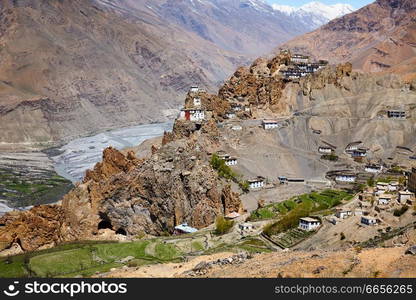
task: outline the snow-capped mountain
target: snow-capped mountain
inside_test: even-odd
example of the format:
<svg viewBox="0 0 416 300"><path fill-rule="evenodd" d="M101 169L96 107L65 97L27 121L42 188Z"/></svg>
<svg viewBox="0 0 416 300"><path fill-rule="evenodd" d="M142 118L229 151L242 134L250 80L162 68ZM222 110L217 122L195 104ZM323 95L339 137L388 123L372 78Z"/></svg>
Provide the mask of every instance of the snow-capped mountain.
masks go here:
<svg viewBox="0 0 416 300"><path fill-rule="evenodd" d="M342 3L331 5L327 5L320 2L315 1L306 4L300 7L296 7L285 5L273 4L272 6L274 9L294 18L311 29L315 29L325 24L331 20L337 18L355 11L355 10L351 5Z"/></svg>

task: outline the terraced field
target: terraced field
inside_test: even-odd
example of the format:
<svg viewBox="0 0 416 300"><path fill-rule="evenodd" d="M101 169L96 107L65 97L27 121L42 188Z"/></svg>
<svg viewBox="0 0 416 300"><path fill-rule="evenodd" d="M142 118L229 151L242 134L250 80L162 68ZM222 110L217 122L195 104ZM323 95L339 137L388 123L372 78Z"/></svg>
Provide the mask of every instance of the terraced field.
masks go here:
<svg viewBox="0 0 416 300"><path fill-rule="evenodd" d="M314 232L303 231L303 230L296 228L289 230L276 236L272 236L270 239L281 248L289 248L294 246L307 238L313 234Z"/></svg>
<svg viewBox="0 0 416 300"><path fill-rule="evenodd" d="M4 258L0 258L0 277L74 277L80 275L84 277L88 277L98 272L106 272L115 267L120 267L124 265L135 266L158 263L177 261L181 260L182 253L173 245L164 243L156 239L124 243L106 242L87 242L62 245L51 249Z"/></svg>

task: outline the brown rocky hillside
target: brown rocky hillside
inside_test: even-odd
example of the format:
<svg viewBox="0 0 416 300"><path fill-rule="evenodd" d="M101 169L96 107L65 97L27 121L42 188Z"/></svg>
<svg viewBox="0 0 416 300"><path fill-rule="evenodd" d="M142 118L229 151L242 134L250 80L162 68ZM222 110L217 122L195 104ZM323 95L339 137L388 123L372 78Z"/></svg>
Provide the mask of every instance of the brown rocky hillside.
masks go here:
<svg viewBox="0 0 416 300"><path fill-rule="evenodd" d="M412 0L379 0L357 11L334 20L312 32L296 38L281 46L281 48L289 48L299 52L308 53L315 57L326 59L333 63L351 61L355 69L370 72L393 72L403 75L405 79L410 80L415 77L416 69L416 2Z"/></svg>

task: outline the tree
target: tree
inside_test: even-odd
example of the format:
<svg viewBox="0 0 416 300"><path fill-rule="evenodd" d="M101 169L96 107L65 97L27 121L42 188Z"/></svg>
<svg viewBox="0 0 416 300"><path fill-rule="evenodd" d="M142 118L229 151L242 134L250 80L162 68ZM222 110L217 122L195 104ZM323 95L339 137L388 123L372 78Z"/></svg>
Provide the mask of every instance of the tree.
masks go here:
<svg viewBox="0 0 416 300"><path fill-rule="evenodd" d="M216 220L216 228L215 233L219 235L224 235L222 234L228 233L233 226L234 225L234 221L230 220L226 220L223 216L218 216Z"/></svg>

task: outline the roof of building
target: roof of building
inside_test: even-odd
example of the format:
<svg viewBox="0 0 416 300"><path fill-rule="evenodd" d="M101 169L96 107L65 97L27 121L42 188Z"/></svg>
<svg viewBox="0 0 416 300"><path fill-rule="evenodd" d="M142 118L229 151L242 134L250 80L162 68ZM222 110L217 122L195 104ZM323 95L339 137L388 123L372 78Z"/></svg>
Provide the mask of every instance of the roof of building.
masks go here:
<svg viewBox="0 0 416 300"><path fill-rule="evenodd" d="M413 193L409 191L399 191L399 194L406 195L413 195Z"/></svg>
<svg viewBox="0 0 416 300"><path fill-rule="evenodd" d="M189 108L182 108L181 111L204 111L204 109L200 107L193 107Z"/></svg>
<svg viewBox="0 0 416 300"><path fill-rule="evenodd" d="M379 169L383 166L379 165L366 165L365 168L375 168Z"/></svg>
<svg viewBox="0 0 416 300"><path fill-rule="evenodd" d="M269 119L265 119L261 122L266 123L278 123L278 121L277 120Z"/></svg>
<svg viewBox="0 0 416 300"><path fill-rule="evenodd" d="M251 227L254 225L251 223L246 222L244 223L239 224L240 227Z"/></svg>
<svg viewBox="0 0 416 300"><path fill-rule="evenodd" d="M377 185L386 186L390 185L388 184L390 183L382 182L377 182Z"/></svg>
<svg viewBox="0 0 416 300"><path fill-rule="evenodd" d="M362 216L362 219L375 220L377 220L377 218L370 216Z"/></svg>
<svg viewBox="0 0 416 300"><path fill-rule="evenodd" d="M309 217L303 217L305 218L301 218L299 219L307 222L321 222L317 219L316 219Z"/></svg>
<svg viewBox="0 0 416 300"><path fill-rule="evenodd" d="M238 217L241 215L237 212L232 212L225 216L226 218L233 219Z"/></svg>
<svg viewBox="0 0 416 300"><path fill-rule="evenodd" d="M179 230L183 232L189 233L193 233L198 231L198 229L188 226L188 224L186 223L181 224L174 227L176 228L174 229Z"/></svg>
<svg viewBox="0 0 416 300"><path fill-rule="evenodd" d="M380 198L390 199L393 198L393 195L389 194L383 194L379 195L379 199Z"/></svg>
<svg viewBox="0 0 416 300"><path fill-rule="evenodd" d="M362 141L357 141L355 142L350 143L345 147L347 148L351 146L353 146L358 145L362 143Z"/></svg>

